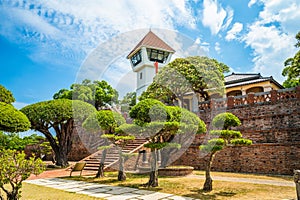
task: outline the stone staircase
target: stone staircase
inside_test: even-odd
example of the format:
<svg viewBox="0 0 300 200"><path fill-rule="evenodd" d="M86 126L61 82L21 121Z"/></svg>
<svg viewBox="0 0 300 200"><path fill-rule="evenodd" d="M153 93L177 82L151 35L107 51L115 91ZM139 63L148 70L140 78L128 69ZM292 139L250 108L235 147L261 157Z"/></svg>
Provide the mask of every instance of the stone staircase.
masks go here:
<svg viewBox="0 0 300 200"><path fill-rule="evenodd" d="M86 171L97 171L99 166L102 155L102 150L100 150L83 159L79 162L86 162L86 165L84 169ZM108 149L104 165L104 170L107 170L111 167L118 162L119 156L117 147L116 147L112 145L112 148ZM123 149L122 152L127 153L135 153L144 146L144 144L148 143L147 139L137 138L136 139L127 144Z"/></svg>

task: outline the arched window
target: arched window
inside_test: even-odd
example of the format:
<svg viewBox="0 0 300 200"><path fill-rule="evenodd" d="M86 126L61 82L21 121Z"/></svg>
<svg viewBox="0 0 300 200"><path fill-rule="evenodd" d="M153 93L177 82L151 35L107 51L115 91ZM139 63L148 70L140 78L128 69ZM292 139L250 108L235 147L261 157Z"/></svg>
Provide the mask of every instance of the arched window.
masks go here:
<svg viewBox="0 0 300 200"><path fill-rule="evenodd" d="M265 91L263 89L263 87L253 87L247 90L246 91L247 95L249 93L257 93Z"/></svg>
<svg viewBox="0 0 300 200"><path fill-rule="evenodd" d="M239 90L235 90L227 93L227 97L232 96L238 96L242 95L242 91Z"/></svg>

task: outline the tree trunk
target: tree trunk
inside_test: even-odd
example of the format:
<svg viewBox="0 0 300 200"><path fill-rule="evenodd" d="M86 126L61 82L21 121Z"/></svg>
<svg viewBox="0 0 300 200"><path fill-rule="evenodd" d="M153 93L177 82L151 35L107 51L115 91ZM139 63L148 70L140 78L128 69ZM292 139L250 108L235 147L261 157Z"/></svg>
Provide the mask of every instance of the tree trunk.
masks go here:
<svg viewBox="0 0 300 200"><path fill-rule="evenodd" d="M213 187L212 189L212 183L213 181L210 175L211 167L213 161L214 155L216 153L211 153L209 157L209 162L208 160L207 165L205 171L205 182L203 188L204 191L212 191Z"/></svg>
<svg viewBox="0 0 300 200"><path fill-rule="evenodd" d="M97 174L96 174L95 178L99 178L104 177L104 165L105 167L104 163L106 158L107 153L107 149L104 149L102 152L102 156L100 162Z"/></svg>
<svg viewBox="0 0 300 200"><path fill-rule="evenodd" d="M125 181L126 179L126 174L124 168L124 158L122 154L122 150L120 148L119 153L119 166L118 177L118 181Z"/></svg>
<svg viewBox="0 0 300 200"><path fill-rule="evenodd" d="M151 152L151 168L149 180L147 184L148 187L157 187L158 185L158 168L157 151L158 153L157 149L152 149Z"/></svg>
<svg viewBox="0 0 300 200"><path fill-rule="evenodd" d="M66 149L62 148L60 148L58 152L55 152L56 164L57 166L66 167L69 165L67 155Z"/></svg>

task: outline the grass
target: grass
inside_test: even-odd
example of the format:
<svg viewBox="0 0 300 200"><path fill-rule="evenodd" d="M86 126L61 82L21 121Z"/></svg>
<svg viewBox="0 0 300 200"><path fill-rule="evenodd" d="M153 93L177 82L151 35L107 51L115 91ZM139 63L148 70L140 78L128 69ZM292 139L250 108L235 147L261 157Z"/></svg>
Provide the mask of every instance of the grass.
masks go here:
<svg viewBox="0 0 300 200"><path fill-rule="evenodd" d="M27 183L23 183L21 200L75 200L79 199L88 200L99 200L99 198L87 196L88 195L83 195L64 191L56 189L45 187Z"/></svg>
<svg viewBox="0 0 300 200"><path fill-rule="evenodd" d="M212 172L211 175L214 176L227 177L238 178L242 178L259 179L269 180L280 181L293 181L293 176L281 175L272 175L254 174L241 173L223 172ZM205 171L201 171L195 170L192 172L197 175L205 175Z"/></svg>
<svg viewBox="0 0 300 200"><path fill-rule="evenodd" d="M117 172L107 172L105 178L97 179L90 177L74 177L70 179L97 183L136 188L161 192L170 193L182 196L192 197L193 198L214 200L243 199L249 200L254 199L266 199L270 200L274 199L296 199L295 187L289 187L265 185L259 184L218 181L213 182L213 192L205 192L201 190L204 182L205 181L198 178L188 177L159 177L159 187L153 188L146 188L142 185L148 181L148 175L127 174L127 180L124 182L117 181ZM282 177L272 177L260 175L237 174L227 173L213 172L213 175L233 177L254 178L258 178L272 180L282 180ZM200 174L204 172L199 171L195 174Z"/></svg>

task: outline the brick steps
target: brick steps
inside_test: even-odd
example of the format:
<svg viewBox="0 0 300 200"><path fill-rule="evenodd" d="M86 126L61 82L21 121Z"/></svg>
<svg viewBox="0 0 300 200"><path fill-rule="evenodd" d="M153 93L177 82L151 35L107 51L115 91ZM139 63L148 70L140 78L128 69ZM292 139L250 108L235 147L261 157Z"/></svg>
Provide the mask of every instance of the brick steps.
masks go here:
<svg viewBox="0 0 300 200"><path fill-rule="evenodd" d="M86 162L86 167L85 165L84 171L98 171L99 166L102 155L103 150L99 150L93 154L81 160L80 162ZM108 149L107 150L106 158L104 164L104 170L108 169L110 167L118 162L119 156L117 148L112 146L112 148ZM123 148L122 152L125 153L133 153L137 152L140 148L142 148L144 144L148 142L146 139L145 139L138 138L133 141L129 143Z"/></svg>

